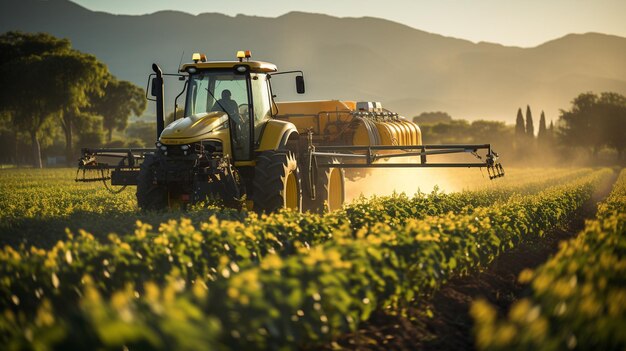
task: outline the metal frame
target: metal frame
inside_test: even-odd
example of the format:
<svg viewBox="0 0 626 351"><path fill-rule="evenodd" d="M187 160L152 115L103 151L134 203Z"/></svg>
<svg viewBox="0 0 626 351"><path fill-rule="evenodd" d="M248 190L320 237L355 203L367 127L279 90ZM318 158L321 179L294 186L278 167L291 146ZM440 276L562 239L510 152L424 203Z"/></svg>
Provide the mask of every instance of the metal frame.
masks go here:
<svg viewBox="0 0 626 351"><path fill-rule="evenodd" d="M492 150L490 144L453 144L431 145L405 145L343 146L314 146L313 141L313 133L309 130L308 137L308 146L305 159L308 163L308 186L313 199L316 197L317 170L331 168L448 168L486 168L490 179L503 177L505 172L498 160L498 154ZM77 171L76 181L105 181L111 178L107 175L102 174L99 178L86 179L84 172L90 170L104 171L111 170L115 172L135 170L139 168L139 160L143 159L146 153L156 152L154 148L137 148L133 149L111 148L85 148L81 150L82 156L79 162L79 170L83 170L83 179L79 180ZM445 155L450 154L470 154L480 160L480 162L438 162L428 163L428 156ZM419 162L403 163L379 163L375 161L405 157L415 157L420 156ZM120 158L120 162L116 165L97 162L96 156ZM318 162L318 159L328 159L339 160L339 162ZM478 154L478 150L487 150L484 158ZM378 153L381 151L391 151L391 153ZM349 159L356 162L344 162Z"/></svg>
<svg viewBox="0 0 626 351"><path fill-rule="evenodd" d="M157 152L155 148L82 148L81 153L82 157L79 159L78 168L84 170L99 170L106 169L110 170L136 168L140 168L136 161L143 159L145 153ZM95 156L104 157L120 158L120 162L116 165L112 165L107 163L98 163Z"/></svg>
<svg viewBox="0 0 626 351"><path fill-rule="evenodd" d="M452 144L448 145L419 145L397 146L314 146L310 154L311 157L323 157L346 158L364 160L366 163L351 163L335 165L320 165L321 168L351 168L374 167L386 168L403 167L487 167L493 164L488 161L491 160L495 161L497 155L491 149L490 144ZM432 155L437 155L467 153L474 155L481 159L477 154L477 150L487 149L486 162L462 163L427 163L427 156ZM377 160L413 156L420 156L420 163L373 163ZM375 151L402 151L398 153L390 153L380 154ZM355 152L362 152L365 154L355 153Z"/></svg>
<svg viewBox="0 0 626 351"><path fill-rule="evenodd" d="M157 149L147 148L84 148L80 150L82 156L79 160L75 180L77 182L93 182L102 181L106 189L113 193L120 193L129 185L135 184L127 178L134 178L138 174L140 167L139 161L144 159L146 153L155 152ZM98 162L97 156L103 157L118 158L120 159L118 163L114 165ZM115 190L112 185L123 185ZM109 180L111 184L107 184Z"/></svg>
<svg viewBox="0 0 626 351"><path fill-rule="evenodd" d="M145 96L148 101L152 101L154 102L158 100L149 96L148 92L151 91L152 78L153 78L157 77L157 73L150 73L148 76L148 80L146 85ZM161 73L162 77L181 77L185 78L189 75L188 73L184 74L183 74Z"/></svg>
<svg viewBox="0 0 626 351"><path fill-rule="evenodd" d="M505 172L498 160L498 154L492 150L490 144L453 144L431 145L404 145L400 146L392 145L358 146L314 146L313 141L313 133L309 130L308 137L308 146L307 150L309 189L314 199L316 195L315 185L317 181L317 169L338 168L348 169L355 168L486 168L490 180L504 176ZM482 162L471 162L445 163L441 162L427 163L427 156L453 154L469 153ZM374 163L378 160L412 156L420 156L420 163ZM318 158L335 159L341 160L338 162L318 162ZM478 150L488 150L484 158L478 154ZM396 153L377 153L377 151L400 151ZM345 159L355 160L358 162L343 162Z"/></svg>

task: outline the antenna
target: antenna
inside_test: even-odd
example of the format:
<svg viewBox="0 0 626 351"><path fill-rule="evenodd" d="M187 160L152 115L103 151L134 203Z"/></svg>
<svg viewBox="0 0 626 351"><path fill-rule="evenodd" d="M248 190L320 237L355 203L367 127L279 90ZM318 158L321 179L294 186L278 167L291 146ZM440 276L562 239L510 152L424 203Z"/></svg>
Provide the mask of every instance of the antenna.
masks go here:
<svg viewBox="0 0 626 351"><path fill-rule="evenodd" d="M184 54L184 49L181 54L180 61L179 59L179 64L177 68L177 70L179 70L181 66Z"/></svg>
<svg viewBox="0 0 626 351"><path fill-rule="evenodd" d="M184 91L187 83L186 81L183 87L183 91L175 98L174 107L174 115L173 117L175 121L177 117L177 111L178 105L177 101L180 96ZM180 57L179 64L177 68L177 71L180 70L180 69L184 55L184 50L183 50Z"/></svg>

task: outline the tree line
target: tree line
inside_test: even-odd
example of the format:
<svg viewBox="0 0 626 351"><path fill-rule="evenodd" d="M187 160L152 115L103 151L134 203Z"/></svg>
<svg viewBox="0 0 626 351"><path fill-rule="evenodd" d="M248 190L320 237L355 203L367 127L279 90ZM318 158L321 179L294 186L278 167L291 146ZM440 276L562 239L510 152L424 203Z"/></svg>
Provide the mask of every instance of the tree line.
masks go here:
<svg viewBox="0 0 626 351"><path fill-rule="evenodd" d="M51 145L58 134L62 134L67 162L72 164L76 157L74 147L77 141L101 145L105 138L110 143L114 129L120 131L126 129L130 114L140 116L147 106L143 90L130 82L118 79L108 71L107 66L92 55L80 52L72 47L69 40L57 38L45 33L8 32L0 35L0 128L4 136L10 135L14 146L11 158L18 162L20 158L21 144L29 143L32 150L32 162L34 167L42 167L42 145Z"/></svg>
<svg viewBox="0 0 626 351"><path fill-rule="evenodd" d="M489 143L512 164L521 163L545 163L546 159L557 164L571 161L574 157L588 164L598 164L598 152L603 151L616 154L612 161L622 164L626 162L626 97L615 92L605 92L598 94L587 92L579 95L572 100L570 108L561 110L555 124L552 120L548 125L544 111L541 111L538 128L536 134L531 107L527 104L525 114L518 107L515 126L506 125L504 122L479 120L471 122L454 119L446 112L425 112L412 119L421 126L424 143L432 144L441 143ZM581 152L585 157L580 157Z"/></svg>
<svg viewBox="0 0 626 351"><path fill-rule="evenodd" d="M625 162L626 140L626 97L615 92L605 92L600 95L589 92L581 94L574 99L570 109L561 111L559 132L561 141L565 144L585 149L595 158L599 151L606 148L616 151L620 161Z"/></svg>

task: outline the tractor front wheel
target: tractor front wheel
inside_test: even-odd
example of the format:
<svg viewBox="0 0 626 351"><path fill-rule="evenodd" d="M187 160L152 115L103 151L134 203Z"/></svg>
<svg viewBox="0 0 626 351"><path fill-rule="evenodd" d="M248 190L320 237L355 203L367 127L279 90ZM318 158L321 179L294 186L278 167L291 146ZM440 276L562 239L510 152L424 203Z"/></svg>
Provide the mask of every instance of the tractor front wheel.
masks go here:
<svg viewBox="0 0 626 351"><path fill-rule="evenodd" d="M253 183L254 190L252 196L255 211L260 212L273 212L282 208L286 208L298 211L302 211L302 204L301 181L297 161L293 153L289 151L264 151L257 158Z"/></svg>
<svg viewBox="0 0 626 351"><path fill-rule="evenodd" d="M144 161L140 166L140 170L137 179L137 186L136 197L139 208L143 210L161 210L168 207L168 196L167 189L162 185L155 184L155 170L159 163L157 158L153 155L146 155Z"/></svg>

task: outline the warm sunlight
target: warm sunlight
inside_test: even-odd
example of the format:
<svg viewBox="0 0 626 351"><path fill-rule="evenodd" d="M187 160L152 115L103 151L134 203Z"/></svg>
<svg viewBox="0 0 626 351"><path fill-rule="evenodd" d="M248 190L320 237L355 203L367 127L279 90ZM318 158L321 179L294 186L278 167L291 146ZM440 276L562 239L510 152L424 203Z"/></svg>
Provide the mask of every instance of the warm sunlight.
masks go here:
<svg viewBox="0 0 626 351"><path fill-rule="evenodd" d="M626 168L626 1L530 0L252 1L0 0L0 345L2 350L220 350L406 350L483 351L626 350Z"/></svg>

